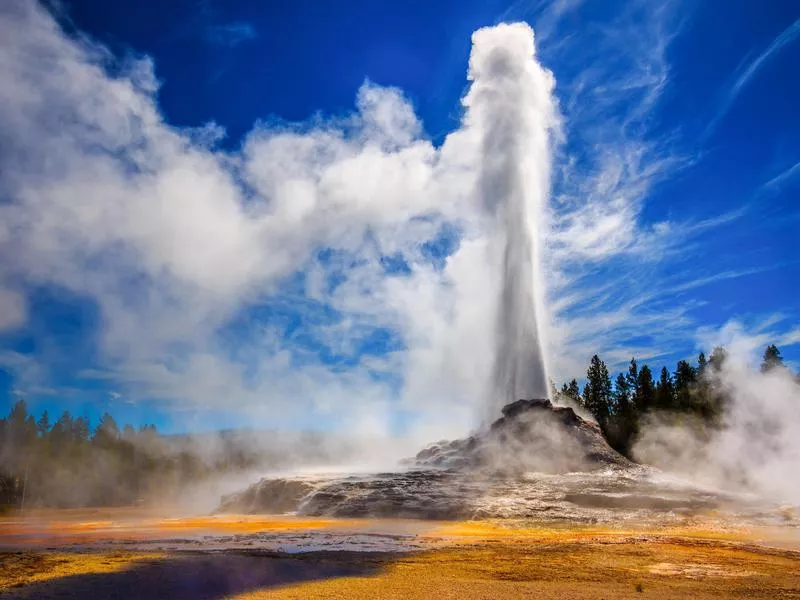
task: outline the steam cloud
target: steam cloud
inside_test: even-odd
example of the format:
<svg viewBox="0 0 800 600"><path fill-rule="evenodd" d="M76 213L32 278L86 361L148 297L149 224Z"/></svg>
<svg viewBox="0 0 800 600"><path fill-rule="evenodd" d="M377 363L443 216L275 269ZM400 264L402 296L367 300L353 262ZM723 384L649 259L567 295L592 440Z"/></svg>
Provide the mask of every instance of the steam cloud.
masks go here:
<svg viewBox="0 0 800 600"><path fill-rule="evenodd" d="M156 102L158 85L150 59L129 57L121 64L105 48L83 37L68 36L36 1L13 0L0 6L0 127L3 136L0 220L0 302L10 307L0 324L7 332L27 325L29 296L44 287L97 308L99 319L91 341L96 363L73 374L80 379L113 381L126 401L155 397L171 406L240 412L277 427L317 417L341 429L379 434L394 431L398 413L420 441L460 434L510 397L546 395L539 306L544 293L538 267L538 238L549 181L550 130L557 124L552 76L535 61L532 29L525 24L501 25L475 32L462 123L437 147L426 138L412 107L399 90L365 83L358 92L356 114L289 126L256 125L236 152L216 147L224 131L213 123L191 130L167 124ZM15 371L19 388L34 395L47 382L49 365L64 361L58 347L46 346L49 353L35 357L3 352L0 362ZM295 311L300 324L289 333L282 319L258 320L252 316L265 303L276 313ZM376 333L390 336L387 352L363 353L361 349ZM429 248L453 244L441 261ZM333 365L320 360L319 348L341 360Z"/></svg>
<svg viewBox="0 0 800 600"><path fill-rule="evenodd" d="M712 374L709 384L728 398L721 429L710 431L690 423L665 423L657 418L645 426L633 452L636 458L705 485L755 494L761 499L800 506L800 481L792 475L800 462L800 385L795 375L789 369L780 368L764 373L753 367L753 360L765 344L765 336L749 335L734 321L712 335L704 336L703 343L708 346L723 345L728 351L728 356L719 372Z"/></svg>

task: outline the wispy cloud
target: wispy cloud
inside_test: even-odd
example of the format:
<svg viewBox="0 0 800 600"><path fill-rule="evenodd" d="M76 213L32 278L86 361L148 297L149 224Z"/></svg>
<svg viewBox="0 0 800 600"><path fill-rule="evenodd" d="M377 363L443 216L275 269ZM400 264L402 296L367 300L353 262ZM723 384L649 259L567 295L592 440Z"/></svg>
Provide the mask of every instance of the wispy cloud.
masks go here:
<svg viewBox="0 0 800 600"><path fill-rule="evenodd" d="M553 377L557 380L582 374L589 357L598 351L614 369L622 367L634 354L640 358L667 357L692 351L686 339L701 323L697 316L707 294L689 294L728 280L750 276L778 266L756 267L725 260L698 262L692 259L712 239L718 239L725 229L739 226L752 207L744 204L721 214L656 220L642 215L668 211L652 210L659 185L697 164L699 158L683 150L678 133L658 128L662 95L671 87L669 48L691 16L690 5L679 1L629 2L611 18L597 23L581 13L581 2L555 2L545 5L539 17L546 33L541 50L545 60L561 65L557 89L564 115L563 128L565 142L556 166L552 215L547 232L548 305L551 311L548 339ZM587 27L567 27L567 15ZM585 53L586 46L595 49L590 58Z"/></svg>
<svg viewBox="0 0 800 600"><path fill-rule="evenodd" d="M762 273L771 269L778 268L780 265L771 265L769 266L746 269L725 271L687 281L682 282L669 288L672 293L675 294L691 290L721 281L735 279L754 274Z"/></svg>
<svg viewBox="0 0 800 600"><path fill-rule="evenodd" d="M210 44L226 48L234 48L246 42L254 40L258 37L258 32L252 23L242 20L227 20L221 17L219 13L214 7L211 0L199 0L193 4L191 12L187 16L180 24L176 33L177 37L188 37L199 38Z"/></svg>
<svg viewBox="0 0 800 600"><path fill-rule="evenodd" d="M800 34L800 19L797 19L776 37L765 50L754 59L748 63L725 94L723 99L714 116L704 130L703 137L708 137L715 129L728 112L738 96L756 75L761 68L784 48L793 42Z"/></svg>
<svg viewBox="0 0 800 600"><path fill-rule="evenodd" d="M775 193L780 191L793 179L800 174L800 162L797 163L783 171L762 185L760 189L761 192L768 192Z"/></svg>
<svg viewBox="0 0 800 600"><path fill-rule="evenodd" d="M243 22L234 22L223 24L210 24L205 27L204 36L206 40L212 43L229 47L234 47L244 42L255 39L257 35L255 28L249 23Z"/></svg>
<svg viewBox="0 0 800 600"><path fill-rule="evenodd" d="M666 57L671 43L681 31L686 5L677 1L623 3L614 17L596 22L591 14L582 15L583 2L551 2L537 15L543 31L541 51L545 61L557 62L569 76L559 76L557 88L564 116L563 127L564 141L556 166L552 211L546 235L549 306L552 314L548 341L554 379L581 375L592 353L599 352L612 363L627 361L634 352L643 357L672 352L684 339L695 303L688 301L654 305L654 300L670 293L662 284L665 262L682 259L690 242L706 230L729 223L736 215L717 216L696 220L646 222L641 216L655 187L681 170L692 166L693 158L682 153L672 132L655 135L660 98L670 83L670 65ZM567 26L567 17L588 20L579 31ZM588 46L595 50L588 57L585 50Z"/></svg>

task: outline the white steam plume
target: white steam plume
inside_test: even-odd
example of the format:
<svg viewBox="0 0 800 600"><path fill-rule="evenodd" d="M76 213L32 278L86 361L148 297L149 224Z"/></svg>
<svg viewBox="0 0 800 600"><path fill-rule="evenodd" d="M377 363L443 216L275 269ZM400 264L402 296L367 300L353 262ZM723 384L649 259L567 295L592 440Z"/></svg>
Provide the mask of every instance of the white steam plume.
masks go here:
<svg viewBox="0 0 800 600"><path fill-rule="evenodd" d="M502 25L494 28L478 30L473 36L474 49L470 59L470 77L474 82L464 102L468 109L467 122L484 133L481 141L483 154L478 183L481 198L493 221L492 250L500 267L500 289L494 362L494 408L519 398L543 398L548 396L548 386L539 319L544 296L539 265L539 242L542 229L542 218L549 188L550 152L550 132L557 122L552 93L555 82L550 72L543 69L534 59L533 32L525 25Z"/></svg>

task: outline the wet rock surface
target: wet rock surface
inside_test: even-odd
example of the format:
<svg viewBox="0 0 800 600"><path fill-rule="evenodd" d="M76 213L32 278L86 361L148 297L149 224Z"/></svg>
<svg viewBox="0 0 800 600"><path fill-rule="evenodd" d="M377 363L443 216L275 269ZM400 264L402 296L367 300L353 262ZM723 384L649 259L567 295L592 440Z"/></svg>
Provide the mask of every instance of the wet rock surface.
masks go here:
<svg viewBox="0 0 800 600"><path fill-rule="evenodd" d="M217 512L236 512L249 514L266 513L278 514L295 511L299 503L316 488L313 485L305 481L294 479L265 479L239 493L223 497Z"/></svg>
<svg viewBox="0 0 800 600"><path fill-rule="evenodd" d="M397 472L344 476L340 475L263 479L241 492L224 497L217 511L255 514L287 512L311 516L420 518L427 519L530 518L553 521L600 522L629 518L647 518L653 514L676 515L717 508L733 501L720 493L698 489L665 477L651 468L636 465L609 447L597 426L581 418L571 408L552 405L548 400L521 400L505 406L502 417L485 430L464 439L438 442L425 448Z"/></svg>

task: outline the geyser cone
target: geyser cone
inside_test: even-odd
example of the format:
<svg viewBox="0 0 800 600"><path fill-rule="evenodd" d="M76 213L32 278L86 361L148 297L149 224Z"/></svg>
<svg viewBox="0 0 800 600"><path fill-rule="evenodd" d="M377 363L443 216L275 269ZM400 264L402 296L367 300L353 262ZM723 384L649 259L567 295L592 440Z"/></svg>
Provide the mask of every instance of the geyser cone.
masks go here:
<svg viewBox="0 0 800 600"><path fill-rule="evenodd" d="M482 159L477 189L492 226L493 254L499 273L493 377L488 415L495 415L503 405L519 398L543 398L549 395L540 324L543 292L539 270L539 235L545 202L549 187L550 151L550 132L557 121L552 93L554 82L553 77L534 60L533 31L525 23L482 29L474 33L469 75L473 83L464 101L468 111L467 119L481 135Z"/></svg>

